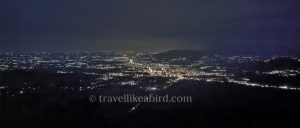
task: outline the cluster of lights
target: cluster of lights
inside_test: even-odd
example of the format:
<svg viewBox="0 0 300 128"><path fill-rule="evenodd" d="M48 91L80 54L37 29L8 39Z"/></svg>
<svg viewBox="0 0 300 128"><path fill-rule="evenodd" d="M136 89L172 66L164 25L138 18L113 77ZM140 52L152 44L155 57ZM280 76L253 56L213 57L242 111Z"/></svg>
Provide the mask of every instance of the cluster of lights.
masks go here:
<svg viewBox="0 0 300 128"><path fill-rule="evenodd" d="M300 74L300 71L294 70L276 70L268 72L263 72L263 74L272 75L276 75L288 77L291 76L296 76Z"/></svg>
<svg viewBox="0 0 300 128"><path fill-rule="evenodd" d="M246 81L240 81L232 79L229 79L228 82L242 85L255 87L268 88L274 88L286 90L295 90L300 91L300 88L290 87L286 85L278 86L263 84L253 83Z"/></svg>
<svg viewBox="0 0 300 128"><path fill-rule="evenodd" d="M124 86L133 86L141 84L140 78L147 77L154 78L158 77L167 79L163 86L167 87L173 85L173 84L183 80L190 80L212 82L223 82L225 81L242 85L266 88L275 88L287 90L300 90L300 88L296 88L286 85L278 86L255 83L251 83L249 78L234 78L235 74L230 72L231 69L221 64L221 62L232 63L240 63L262 61L268 62L272 59L265 59L255 56L229 56L231 57L219 56L212 57L204 56L197 60L191 61L185 57L173 59L158 59L146 53L140 52L141 53L123 52L110 52L101 54L101 55L89 53L63 53L65 54L52 55L48 53L35 53L23 55L19 54L4 54L7 56L0 58L0 70L6 70L21 69L25 70L42 69L52 69L59 74L71 74L76 72L75 69L80 69L81 73L95 77L95 79L90 82L90 85L82 86L77 88L71 87L61 87L61 90L76 90L80 91L87 90L91 90L113 83L107 83L123 77L133 78L135 80L122 80L115 83ZM275 70L268 72L261 72L262 74L284 76L286 77L300 75L300 70ZM28 86L28 89L22 89L17 93L22 94L26 92L35 91L36 89ZM154 91L159 90L156 86L144 88L148 91ZM5 90L7 86L0 86L0 90ZM152 83L156 84L155 80L148 83ZM240 70L244 73L248 70ZM98 71L105 71L105 73L97 72Z"/></svg>

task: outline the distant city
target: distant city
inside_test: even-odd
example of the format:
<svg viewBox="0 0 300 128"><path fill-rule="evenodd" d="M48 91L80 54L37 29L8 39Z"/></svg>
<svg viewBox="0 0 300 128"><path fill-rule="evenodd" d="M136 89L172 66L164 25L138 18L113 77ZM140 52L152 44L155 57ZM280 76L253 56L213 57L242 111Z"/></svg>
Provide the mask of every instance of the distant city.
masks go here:
<svg viewBox="0 0 300 128"><path fill-rule="evenodd" d="M274 88L278 89L300 91L299 87L296 82L291 82L291 79L300 77L300 68L296 65L300 63L300 58L283 56L270 56L266 57L254 56L227 56L217 55L193 57L193 56L180 57L166 56L160 56L160 53L152 52L138 52L127 51L123 52L104 52L92 53L88 52L74 53L11 53L0 53L0 68L1 72L6 72L19 70L24 71L29 71L48 72L56 74L79 74L89 77L88 81L82 77L78 79L80 87L70 84L58 87L61 91L82 91L97 90L104 86L116 85L125 86L137 86L147 91L159 91L175 84L179 81L199 81L225 83L234 83L241 86L245 86L265 88ZM9 94L13 96L16 95L38 91L46 86L30 81L23 80L21 84L14 81L6 81L0 78L0 95ZM283 67L281 60L287 63L296 64L295 67ZM273 63L278 64L276 68ZM258 78L268 78L262 80Z"/></svg>
<svg viewBox="0 0 300 128"><path fill-rule="evenodd" d="M300 0L143 0L1 0L0 5L0 128L180 128L296 128L300 127Z"/></svg>

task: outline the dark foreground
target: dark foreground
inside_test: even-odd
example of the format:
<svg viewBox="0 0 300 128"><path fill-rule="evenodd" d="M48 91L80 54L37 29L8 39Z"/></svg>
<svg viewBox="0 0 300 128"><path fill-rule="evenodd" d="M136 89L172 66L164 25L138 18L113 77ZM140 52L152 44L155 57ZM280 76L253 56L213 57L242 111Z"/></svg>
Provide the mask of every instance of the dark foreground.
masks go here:
<svg viewBox="0 0 300 128"><path fill-rule="evenodd" d="M145 92L136 87L113 86L104 88L98 92L82 92L82 93L67 91L60 91L55 89L13 96L5 95L1 94L0 116L1 120L0 124L2 128L24 127L33 128L47 127L51 128L78 127L144 127L160 127L164 128L173 127L214 127L212 128L226 127L230 128L237 127L242 127L257 128L261 127L268 128L278 127L285 128L296 128L300 127L300 93L296 91L265 88L247 87L225 83L212 83L200 82L182 81L165 90L159 92L159 94L182 95L189 95L193 97L193 103L142 103L134 112L127 112L136 104L114 103L92 103L88 101L88 94L120 95L131 93L144 95Z"/></svg>

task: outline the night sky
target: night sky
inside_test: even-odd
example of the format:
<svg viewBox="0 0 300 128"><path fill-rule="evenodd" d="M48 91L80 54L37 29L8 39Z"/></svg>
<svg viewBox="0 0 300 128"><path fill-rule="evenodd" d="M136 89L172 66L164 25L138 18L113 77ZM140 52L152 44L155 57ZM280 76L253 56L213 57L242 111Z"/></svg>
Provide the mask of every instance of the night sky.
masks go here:
<svg viewBox="0 0 300 128"><path fill-rule="evenodd" d="M173 49L192 49L196 50L211 49L228 49L232 50L245 49L262 49L266 51L275 49L283 51L296 52L300 47L300 0L0 0L0 51L92 51L115 50L152 50L161 51Z"/></svg>

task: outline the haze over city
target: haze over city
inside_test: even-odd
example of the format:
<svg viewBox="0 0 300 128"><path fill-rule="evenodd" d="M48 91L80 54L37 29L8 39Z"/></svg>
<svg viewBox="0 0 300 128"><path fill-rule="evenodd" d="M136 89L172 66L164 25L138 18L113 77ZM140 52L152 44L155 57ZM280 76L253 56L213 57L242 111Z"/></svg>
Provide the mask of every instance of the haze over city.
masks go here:
<svg viewBox="0 0 300 128"><path fill-rule="evenodd" d="M216 0L206 0L202 1L194 0L185 1L177 0L148 0L144 1L136 0L89 0L85 1L81 0L29 0L25 1L19 0L1 0L0 9L0 51L107 51L111 50L115 51L122 50L145 51L163 51L175 49L190 49L195 50L226 49L230 50L249 49L259 49L260 51L267 52L279 51L285 53L298 53L299 44L300 16L299 1L295 0L230 0L226 1Z"/></svg>

